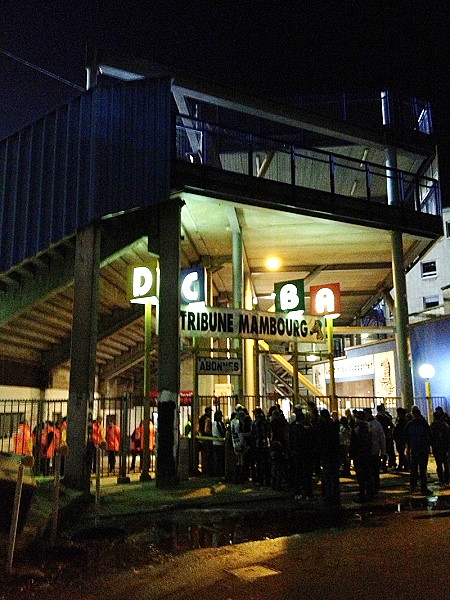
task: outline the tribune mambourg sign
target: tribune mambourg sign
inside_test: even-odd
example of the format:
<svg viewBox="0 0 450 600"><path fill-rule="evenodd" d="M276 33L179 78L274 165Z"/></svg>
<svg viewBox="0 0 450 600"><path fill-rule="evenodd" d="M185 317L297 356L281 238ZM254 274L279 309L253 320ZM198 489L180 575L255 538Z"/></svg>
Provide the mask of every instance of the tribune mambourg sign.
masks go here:
<svg viewBox="0 0 450 600"><path fill-rule="evenodd" d="M284 341L311 342L324 342L326 328L322 317L303 315L297 318L290 317L288 313L275 313L223 308L219 309L205 307L198 311L186 309L180 311L181 329L182 335L187 337L244 338Z"/></svg>

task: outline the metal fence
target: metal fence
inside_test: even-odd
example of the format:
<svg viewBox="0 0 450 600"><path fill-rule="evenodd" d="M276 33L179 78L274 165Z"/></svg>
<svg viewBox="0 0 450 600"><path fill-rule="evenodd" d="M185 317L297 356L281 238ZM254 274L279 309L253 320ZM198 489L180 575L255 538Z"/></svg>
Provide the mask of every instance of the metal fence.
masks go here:
<svg viewBox="0 0 450 600"><path fill-rule="evenodd" d="M0 451L21 454L33 454L35 458L35 473L41 475L49 475L53 473L56 453L66 436L66 430L71 426L66 420L68 403L66 399L53 400L45 399L12 399L0 401ZM133 445L132 435L143 419L144 408L143 397L139 396L126 395L118 398L96 398L89 402L89 421L98 419L105 431L109 423L114 422L120 429L121 443L126 450L126 472L139 472L140 460L139 452ZM255 407L261 407L266 414L272 405L278 405L288 419L294 404L301 404L307 409L309 403L313 402L318 408L330 408L330 397L292 396L281 397L275 394L265 396L200 396L196 399L197 405L196 415L200 416L206 407L222 411L225 423L230 420L237 404L245 406L251 415ZM396 408L401 405L401 397L343 397L337 397L338 411L342 415L346 409L364 408L369 407L376 410L377 405L384 404L386 409L394 416ZM190 430L196 432L196 423L192 424L192 394L185 394L180 397L179 418L179 434L184 435ZM154 425L156 440L158 424L157 398L153 396L150 400L151 410L151 420ZM446 397L433 397L431 401L433 410L439 405L446 412L450 412L450 403ZM426 418L428 413L429 399L424 397L418 397L413 400ZM108 474L108 462L107 451L102 453L100 473L104 476ZM157 446L151 449L151 459L150 470L154 472Z"/></svg>

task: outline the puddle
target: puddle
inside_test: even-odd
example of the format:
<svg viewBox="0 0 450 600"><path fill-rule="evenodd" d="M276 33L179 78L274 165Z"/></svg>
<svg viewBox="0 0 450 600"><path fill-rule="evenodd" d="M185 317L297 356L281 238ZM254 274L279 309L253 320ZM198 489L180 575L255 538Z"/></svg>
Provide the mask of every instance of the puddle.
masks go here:
<svg viewBox="0 0 450 600"><path fill-rule="evenodd" d="M124 517L114 519L107 525L88 528L72 534L69 538L75 542L120 538L139 543L150 543L164 552L177 554L194 549L238 544L251 541L264 540L327 529L351 527L379 527L383 525L386 518L396 513L405 513L418 512L413 518L421 519L439 517L450 517L450 497L428 496L430 497L413 497L400 503L378 504L374 503L350 509L324 510L319 499L313 502L311 506L287 509L284 507L255 510L255 508L192 510L175 512L166 518L152 516Z"/></svg>
<svg viewBox="0 0 450 600"><path fill-rule="evenodd" d="M222 546L274 538L309 532L316 530L341 527L348 523L348 516L342 511L331 511L296 509L289 510L281 509L275 510L232 510L226 511L222 509L203 511L185 511L171 514L170 518L154 517L123 517L103 526L95 526L73 532L67 536L73 542L84 542L104 539L125 538L143 543L151 543L164 552L181 553L191 549Z"/></svg>
<svg viewBox="0 0 450 600"><path fill-rule="evenodd" d="M450 511L450 496L439 496L434 494L429 496L423 496L418 498L414 497L397 504L397 512L410 511Z"/></svg>

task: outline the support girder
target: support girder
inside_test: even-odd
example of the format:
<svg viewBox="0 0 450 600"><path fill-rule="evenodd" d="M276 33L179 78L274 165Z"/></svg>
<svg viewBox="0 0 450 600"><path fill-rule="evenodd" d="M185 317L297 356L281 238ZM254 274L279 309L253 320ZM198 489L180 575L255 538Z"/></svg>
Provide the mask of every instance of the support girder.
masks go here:
<svg viewBox="0 0 450 600"><path fill-rule="evenodd" d="M391 262L367 262L362 263L347 263L323 265L284 265L278 272L302 272L304 271L313 272L317 269L332 271L359 270L376 269L391 269ZM268 267L262 265L257 267L253 267L251 270L251 274L271 272Z"/></svg>

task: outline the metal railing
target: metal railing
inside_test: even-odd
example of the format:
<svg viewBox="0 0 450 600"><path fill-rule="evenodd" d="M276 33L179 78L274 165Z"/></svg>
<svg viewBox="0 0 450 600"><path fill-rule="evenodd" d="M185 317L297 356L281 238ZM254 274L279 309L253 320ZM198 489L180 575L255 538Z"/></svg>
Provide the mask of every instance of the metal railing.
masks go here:
<svg viewBox="0 0 450 600"><path fill-rule="evenodd" d="M294 405L301 404L306 412L312 402L319 410L323 408L330 409L331 401L331 396L280 396L276 394L270 394L265 396L198 396L199 415L201 415L206 407L211 407L213 411L221 409L225 422L230 418L237 404L241 404L251 412L254 408L259 407L267 414L271 406L278 405L284 413L288 417ZM402 407L402 397L336 396L339 415L343 415L346 409L352 410L356 409L371 408L376 412L377 406L381 404L394 416L397 407ZM450 414L450 401L445 397L435 395L432 399L433 410L438 406L442 407L444 411ZM423 397L414 397L414 404L418 406L425 417L427 417L428 399Z"/></svg>
<svg viewBox="0 0 450 600"><path fill-rule="evenodd" d="M302 94L291 99L292 105L334 118L369 127L380 127L383 123L380 90L364 90L355 92L342 91L334 94ZM395 93L389 90L390 104L390 122L397 129L415 130L427 134L431 134L433 130L430 102L417 98Z"/></svg>
<svg viewBox="0 0 450 600"><path fill-rule="evenodd" d="M176 142L177 158L192 163L202 164L245 175L256 176L263 172L266 179L297 186L305 187L360 200L398 206L420 213L441 215L441 207L438 181L432 178L359 159L315 149L309 149L271 138L222 126L187 116L178 115L176 127ZM388 188L396 190L397 197L393 203L388 197Z"/></svg>
<svg viewBox="0 0 450 600"><path fill-rule="evenodd" d="M68 400L33 399L0 400L0 451L21 454L33 454L35 461L35 474L44 476L54 474L56 452L66 437L65 418L67 414ZM93 399L89 402L89 422L99 418L105 432L109 422L113 421L120 427L121 447L126 451L126 472L139 471L140 451L132 446L132 434L143 419L143 397L127 395L122 397ZM307 409L311 402L319 408L330 408L330 397L294 396L281 397L275 393L263 396L200 396L196 398L199 416L203 413L205 408L209 406L215 411L221 409L225 423L231 418L237 404L241 404L248 409L251 416L254 408L259 407L267 414L271 406L278 404L288 419L294 404L301 404ZM376 410L377 405L384 404L387 410L394 416L396 407L401 406L401 397L367 397L339 396L337 398L339 415L343 415L346 408L352 409L369 407ZM181 396L179 411L179 435L186 435L186 424L191 423L191 429L196 431L196 425L191 422L193 397L190 393ZM450 401L444 397L437 396L432 398L433 411L439 405L445 411L450 413ZM156 435L158 424L157 398L153 396L150 400L151 410L151 419L154 424ZM418 397L413 400L419 407L423 415L427 416L428 398ZM108 474L107 450L101 453L101 464L100 473L103 477ZM154 472L157 447L152 449L150 470ZM119 452L117 452L117 462L115 474L119 473ZM71 427L68 421L67 430Z"/></svg>

